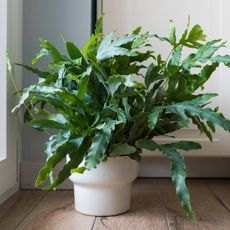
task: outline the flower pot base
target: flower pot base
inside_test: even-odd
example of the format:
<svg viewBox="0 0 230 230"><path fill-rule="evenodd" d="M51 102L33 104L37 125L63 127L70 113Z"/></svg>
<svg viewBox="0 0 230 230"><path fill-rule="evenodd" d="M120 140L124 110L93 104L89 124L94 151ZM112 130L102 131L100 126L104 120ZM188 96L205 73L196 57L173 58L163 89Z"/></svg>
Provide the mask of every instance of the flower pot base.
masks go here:
<svg viewBox="0 0 230 230"><path fill-rule="evenodd" d="M94 216L111 216L121 214L128 211L130 208L130 200L131 184L129 185L119 185L108 187L110 186L104 187L93 187L89 186L74 185L75 205L75 209L79 212L83 214Z"/></svg>

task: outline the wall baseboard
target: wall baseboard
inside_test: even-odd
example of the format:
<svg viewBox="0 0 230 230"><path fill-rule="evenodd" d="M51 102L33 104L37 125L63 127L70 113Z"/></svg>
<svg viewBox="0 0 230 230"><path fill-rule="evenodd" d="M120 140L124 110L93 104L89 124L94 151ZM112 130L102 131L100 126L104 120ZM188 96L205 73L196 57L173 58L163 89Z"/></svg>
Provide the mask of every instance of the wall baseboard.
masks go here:
<svg viewBox="0 0 230 230"><path fill-rule="evenodd" d="M0 196L0 205L13 195L15 193L19 190L19 185L17 182L15 185L1 195Z"/></svg>
<svg viewBox="0 0 230 230"><path fill-rule="evenodd" d="M34 188L34 184L40 169L42 168L43 164L42 162L36 163L38 162L22 162L21 165L21 174L20 179L21 177L20 184L20 188L23 189L40 189L49 185L49 180L47 179L43 185L36 188L35 186ZM69 180L67 180L59 186L58 189L73 189L73 186L71 181ZM57 171L61 169L63 164L59 164L56 169L54 173L54 176L57 175Z"/></svg>
<svg viewBox="0 0 230 230"><path fill-rule="evenodd" d="M186 165L187 171L187 177L194 178L230 178L230 158L185 158ZM139 175L141 177L170 177L171 173L170 172L171 165L169 160L165 158L160 158L144 157L142 160Z"/></svg>
<svg viewBox="0 0 230 230"><path fill-rule="evenodd" d="M230 158L187 158L186 161L187 169L187 173L188 177L195 178L230 178ZM159 178L170 177L170 161L166 159L162 158L156 158L144 157L141 163L139 177L157 177ZM43 164L44 163L25 162L21 162L21 189L39 189L42 187L35 188L34 183L36 179L38 173ZM72 181L68 180L60 185L58 189L73 189ZM48 185L48 180L42 185L44 186ZM63 166L61 164L56 167L59 169Z"/></svg>

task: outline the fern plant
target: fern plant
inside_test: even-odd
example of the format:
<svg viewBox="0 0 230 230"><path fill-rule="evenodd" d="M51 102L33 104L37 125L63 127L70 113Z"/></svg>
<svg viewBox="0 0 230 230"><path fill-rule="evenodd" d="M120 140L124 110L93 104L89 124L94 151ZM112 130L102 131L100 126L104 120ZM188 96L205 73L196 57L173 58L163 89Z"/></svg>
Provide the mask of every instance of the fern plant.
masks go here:
<svg viewBox="0 0 230 230"><path fill-rule="evenodd" d="M24 120L36 129L47 132L50 136L45 145L47 160L44 166L40 171L35 186L41 185L50 175L59 162L69 156L70 160L63 168L46 189L50 190L55 188L73 173L80 173L95 168L109 157L127 156L140 162L142 149L154 150L158 149L172 161L171 174L176 193L189 218L195 219L195 215L191 208L189 192L185 182L186 176L185 161L179 150L191 151L202 148L198 142L182 141L165 144L159 144L154 138L162 135L166 135L182 128L187 128L191 122L212 141L212 136L217 126L230 132L230 121L223 116L219 111L208 106L211 100L218 95L214 93L196 93L198 89L203 89L205 84L221 63L230 66L230 55L223 56L215 53L226 44L220 39L207 42L205 34L198 24L189 29L189 24L180 39L176 38L176 31L173 21L170 21L170 29L168 37L161 37L147 33L142 33L140 26L131 33L115 38L113 31L105 36L102 32L102 17L97 22L95 31L82 51L71 42L65 41L67 54L61 54L48 40L41 40L41 50L32 62L33 65L43 58L49 63L46 71L26 65L20 65L38 76L38 82L22 90L19 102L14 111L24 108ZM161 55L155 54L149 40L154 38L170 44L172 49L167 59L163 59ZM182 59L183 49L190 49L190 54ZM85 160L84 167L78 167L83 160ZM139 76L139 80L135 80L134 76Z"/></svg>

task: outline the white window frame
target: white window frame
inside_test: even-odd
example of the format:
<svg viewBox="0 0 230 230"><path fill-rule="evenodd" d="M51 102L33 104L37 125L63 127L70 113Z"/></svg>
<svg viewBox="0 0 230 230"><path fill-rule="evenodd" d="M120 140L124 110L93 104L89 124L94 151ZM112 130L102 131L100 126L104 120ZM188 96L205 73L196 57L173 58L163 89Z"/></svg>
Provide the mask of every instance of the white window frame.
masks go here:
<svg viewBox="0 0 230 230"><path fill-rule="evenodd" d="M0 86L0 161L1 161L7 158L7 150L6 152L7 146L7 95L7 70L6 61L7 41L7 0L1 0L0 3L0 77L1 81Z"/></svg>
<svg viewBox="0 0 230 230"><path fill-rule="evenodd" d="M96 8L97 14L97 18L99 18L103 12L103 0L97 0L97 10Z"/></svg>

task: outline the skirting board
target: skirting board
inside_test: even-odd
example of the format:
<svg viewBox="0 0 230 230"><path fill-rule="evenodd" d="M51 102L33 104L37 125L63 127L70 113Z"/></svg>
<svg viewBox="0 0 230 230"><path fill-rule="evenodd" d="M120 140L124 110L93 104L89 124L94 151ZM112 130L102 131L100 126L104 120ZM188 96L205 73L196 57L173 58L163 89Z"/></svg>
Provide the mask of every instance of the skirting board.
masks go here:
<svg viewBox="0 0 230 230"><path fill-rule="evenodd" d="M18 183L16 184L4 193L1 195L0 196L0 205L13 195L15 193L19 190L19 185Z"/></svg>
<svg viewBox="0 0 230 230"><path fill-rule="evenodd" d="M194 178L230 178L230 158L185 158L186 165L187 171L187 177ZM139 176L142 177L170 177L170 171L171 165L169 160L164 158L148 158L146 157L142 159Z"/></svg>
<svg viewBox="0 0 230 230"><path fill-rule="evenodd" d="M187 169L187 173L188 177L197 178L230 178L230 158L187 158L186 161ZM161 158L150 158L146 157L141 161L139 177L157 177L159 178L170 177L170 163L167 159ZM21 189L35 189L34 184L37 175L39 171L43 164L42 163L22 162L21 167ZM72 183L68 180L58 187L60 189L73 189ZM48 185L48 180L44 185L44 186ZM60 170L61 165L57 166Z"/></svg>
<svg viewBox="0 0 230 230"><path fill-rule="evenodd" d="M36 163L38 162L22 162L21 165L20 185L20 188L23 189L40 189L43 187L47 186L49 183L49 179L46 180L45 183L38 187L34 187L34 184L38 174L39 170L42 168L43 164L42 162ZM73 189L73 186L71 181L69 180L67 180L59 186L58 189ZM54 178L57 174L57 171L61 169L63 164L59 164L56 169L54 173Z"/></svg>

